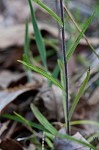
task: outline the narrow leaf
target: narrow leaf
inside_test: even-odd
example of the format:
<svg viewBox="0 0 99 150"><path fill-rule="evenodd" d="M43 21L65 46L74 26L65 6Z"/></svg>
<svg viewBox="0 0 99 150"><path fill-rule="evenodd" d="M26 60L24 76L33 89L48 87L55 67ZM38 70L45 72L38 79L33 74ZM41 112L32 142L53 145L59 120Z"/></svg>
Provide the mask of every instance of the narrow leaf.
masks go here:
<svg viewBox="0 0 99 150"><path fill-rule="evenodd" d="M28 0L29 2L30 9L32 18L32 23L34 31L36 42L40 55L44 66L46 69L47 71L47 65L46 58L46 54L45 45L41 34L38 27L35 15L32 5L32 0Z"/></svg>
<svg viewBox="0 0 99 150"><path fill-rule="evenodd" d="M67 135L65 135L58 133L58 132L51 124L40 112L33 103L32 105L31 103L31 108L34 114L40 123L51 133L53 134L51 135L53 135L60 138L64 139L64 138L70 141L74 141L80 144L93 149L94 150L95 150L97 149L92 146L92 145L77 139L66 134Z"/></svg>
<svg viewBox="0 0 99 150"><path fill-rule="evenodd" d="M56 12L55 14L53 10L52 10L44 4L39 0L34 0L34 2L35 2L46 11L60 24L60 26L62 26L62 22L60 18L56 15Z"/></svg>
<svg viewBox="0 0 99 150"><path fill-rule="evenodd" d="M41 69L37 67L33 66L30 64L26 62L18 60L18 61L26 66L36 72L42 75L53 82L53 83L63 90L65 91L65 90L58 80L57 80L54 78L49 74Z"/></svg>
<svg viewBox="0 0 99 150"><path fill-rule="evenodd" d="M47 120L40 112L37 107L33 104L31 104L31 109L35 116L44 127L50 132L54 135L56 135L58 132Z"/></svg>
<svg viewBox="0 0 99 150"><path fill-rule="evenodd" d="M71 56L79 43L79 42L83 35L86 30L91 22L92 22L92 20L94 17L94 12L92 15L85 24L82 30L78 36L76 40L71 48L68 52L66 57L67 61L68 62Z"/></svg>
<svg viewBox="0 0 99 150"><path fill-rule="evenodd" d="M69 141L73 141L87 147L91 149L89 150L96 150L96 149L93 145L89 144L88 143L81 140L79 140L75 138L68 135L60 134L58 134L58 138L59 137L63 139L68 139Z"/></svg>
<svg viewBox="0 0 99 150"><path fill-rule="evenodd" d="M58 64L60 69L61 83L65 90L65 84L64 71L64 66L61 60L58 60ZM64 112L65 118L65 124L67 121L67 116L66 111L67 113L66 108L66 93L65 95L63 90L63 98L62 99Z"/></svg>
<svg viewBox="0 0 99 150"><path fill-rule="evenodd" d="M55 78L57 78L59 73L59 69L58 65L56 65L52 73L52 77ZM52 81L50 81L49 84L50 88L52 85Z"/></svg>
<svg viewBox="0 0 99 150"><path fill-rule="evenodd" d="M29 41L28 28L28 19L26 19L25 32L25 39L24 48L24 52L28 59L29 57Z"/></svg>
<svg viewBox="0 0 99 150"><path fill-rule="evenodd" d="M79 90L77 95L76 98L75 98L70 111L69 115L69 119L71 119L72 116L77 105L79 101L79 100L83 93L86 85L87 85L88 81L90 77L90 68L87 72L87 75Z"/></svg>
<svg viewBox="0 0 99 150"><path fill-rule="evenodd" d="M25 124L31 127L41 130L46 131L46 130L43 126L33 122L27 120L22 116L18 114L18 115L4 114L3 117L9 119L16 121L20 123ZM25 121L24 122L24 120L25 120Z"/></svg>
<svg viewBox="0 0 99 150"><path fill-rule="evenodd" d="M74 120L76 121L71 121L71 123L69 124L73 125L86 124L90 125L97 126L99 127L99 122L94 121L90 120Z"/></svg>
<svg viewBox="0 0 99 150"><path fill-rule="evenodd" d="M81 32L81 29L80 28L75 20L75 19L65 4L63 4L64 6L64 8L72 22L73 22L78 31ZM87 45L88 44L92 51L97 57L98 59L99 57L99 56L96 52L94 48L90 43L85 34L83 36L86 41Z"/></svg>

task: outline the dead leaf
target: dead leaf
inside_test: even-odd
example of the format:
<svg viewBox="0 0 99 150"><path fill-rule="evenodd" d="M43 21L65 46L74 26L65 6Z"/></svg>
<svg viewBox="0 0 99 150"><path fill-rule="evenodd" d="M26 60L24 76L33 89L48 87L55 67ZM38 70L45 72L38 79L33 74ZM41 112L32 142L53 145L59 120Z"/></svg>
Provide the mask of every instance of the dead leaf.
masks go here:
<svg viewBox="0 0 99 150"><path fill-rule="evenodd" d="M6 122L2 124L0 122L0 137L5 130L6 130L9 123L9 121ZM1 142L1 141L0 140L0 142Z"/></svg>
<svg viewBox="0 0 99 150"><path fill-rule="evenodd" d="M4 108L13 101L20 95L29 91L33 91L33 90L37 89L38 85L37 86L29 85L27 86L21 86L19 87L6 90L0 91L0 112L3 111Z"/></svg>
<svg viewBox="0 0 99 150"><path fill-rule="evenodd" d="M10 139L7 139L3 140L0 144L0 148L4 150L23 150L22 146L16 141L12 139L8 138Z"/></svg>
<svg viewBox="0 0 99 150"><path fill-rule="evenodd" d="M97 87L91 96L88 100L88 104L91 105L95 105L99 104L99 87Z"/></svg>
<svg viewBox="0 0 99 150"><path fill-rule="evenodd" d="M77 150L75 149L80 150L89 150L91 149L84 147L86 146L82 146L82 145L72 141L70 141L66 139L61 139L56 137L54 141L55 150L67 150L65 149L70 150ZM79 140L81 140L87 143L88 143L82 136L78 131L73 137ZM59 133L64 134L66 134L66 130L67 129L63 128L59 130Z"/></svg>
<svg viewBox="0 0 99 150"><path fill-rule="evenodd" d="M22 25L18 25L5 28L0 28L0 48L3 49L16 45L17 46L23 46L24 44L25 27L25 25L24 24L20 24ZM52 36L57 37L58 35L58 29L54 27L47 25L49 24L40 23L39 21L38 25L40 30L45 30L51 34ZM97 46L95 45L99 45L99 39L97 38L88 38L88 39L91 44ZM29 25L29 33L30 35L34 33L33 30L32 24L30 22ZM85 40L83 39L81 39L80 42L80 44L85 45L87 45ZM69 37L67 33L66 32L65 38L68 39Z"/></svg>
<svg viewBox="0 0 99 150"><path fill-rule="evenodd" d="M4 88L3 89L10 87L18 86L18 85L23 83L23 81L21 81L25 79L26 81L26 75L23 73L19 74L21 73L13 73L9 71L5 70L5 71L0 72L0 88Z"/></svg>
<svg viewBox="0 0 99 150"><path fill-rule="evenodd" d="M28 148L24 148L24 150L36 150L36 146L32 144L30 144Z"/></svg>
<svg viewBox="0 0 99 150"><path fill-rule="evenodd" d="M64 118L63 110L62 99L62 92L57 86L53 85L52 84L52 88L49 88L46 84L44 85L43 83L43 86L38 93L33 101L33 103L39 107L42 113L44 113L48 119L54 119L59 121Z"/></svg>

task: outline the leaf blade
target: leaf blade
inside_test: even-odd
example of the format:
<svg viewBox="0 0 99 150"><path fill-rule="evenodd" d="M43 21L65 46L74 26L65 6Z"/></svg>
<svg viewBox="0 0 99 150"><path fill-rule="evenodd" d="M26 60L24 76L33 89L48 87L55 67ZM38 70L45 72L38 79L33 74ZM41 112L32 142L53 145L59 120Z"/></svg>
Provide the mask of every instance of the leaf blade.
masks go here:
<svg viewBox="0 0 99 150"><path fill-rule="evenodd" d="M76 107L79 101L79 100L83 93L86 85L87 85L88 81L90 77L90 69L88 69L87 74L87 75L81 86L75 99L74 100L74 101L70 110L69 117L70 120Z"/></svg>
<svg viewBox="0 0 99 150"><path fill-rule="evenodd" d="M53 134L56 135L58 132L47 120L40 112L34 104L32 104L30 105L32 112L33 112L35 116L44 127Z"/></svg>
<svg viewBox="0 0 99 150"><path fill-rule="evenodd" d="M41 34L38 27L35 15L34 10L32 6L32 0L28 0L30 8L32 19L32 23L34 31L36 42L40 55L44 66L46 69L47 71L47 65L46 58L46 54L45 45Z"/></svg>
<svg viewBox="0 0 99 150"><path fill-rule="evenodd" d="M88 28L89 25L92 21L94 17L94 12L85 24L82 30L78 36L76 40L71 48L68 52L66 57L67 61L68 62L71 56L79 43L79 42L87 28Z"/></svg>
<svg viewBox="0 0 99 150"><path fill-rule="evenodd" d="M63 90L65 91L65 90L58 80L57 80L50 75L48 73L37 67L33 66L30 64L26 62L18 60L18 61L31 69L36 72L42 75L53 82L53 83Z"/></svg>
<svg viewBox="0 0 99 150"><path fill-rule="evenodd" d="M60 25L61 27L63 24L61 20L56 14L57 13L53 13L55 12L53 11L39 0L34 0L34 2L35 2L40 6L52 16Z"/></svg>

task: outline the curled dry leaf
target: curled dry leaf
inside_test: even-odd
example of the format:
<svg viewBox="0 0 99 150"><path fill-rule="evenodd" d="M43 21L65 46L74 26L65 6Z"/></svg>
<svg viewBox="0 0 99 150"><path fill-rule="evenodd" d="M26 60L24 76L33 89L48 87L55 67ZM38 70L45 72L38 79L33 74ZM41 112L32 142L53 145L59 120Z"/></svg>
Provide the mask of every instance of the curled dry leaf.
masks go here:
<svg viewBox="0 0 99 150"><path fill-rule="evenodd" d="M61 89L54 85L53 84L51 88L44 86L46 87L42 87L38 93L33 101L33 103L39 107L40 107L41 112L45 114L48 119L54 119L60 121L62 119L63 119L64 116L63 111L62 99L62 93Z"/></svg>
<svg viewBox="0 0 99 150"><path fill-rule="evenodd" d="M36 90L38 86L29 85L27 86L21 86L16 88L12 88L7 90L0 91L0 112L2 112L5 107L13 101L19 96L24 93L31 91Z"/></svg>
<svg viewBox="0 0 99 150"><path fill-rule="evenodd" d="M5 71L0 72L0 88L2 89L3 87L3 89L13 86L19 86L17 85L21 83L22 84L24 79L25 81L26 79L26 75L24 73L18 74L20 73L13 73L9 71L5 70Z"/></svg>

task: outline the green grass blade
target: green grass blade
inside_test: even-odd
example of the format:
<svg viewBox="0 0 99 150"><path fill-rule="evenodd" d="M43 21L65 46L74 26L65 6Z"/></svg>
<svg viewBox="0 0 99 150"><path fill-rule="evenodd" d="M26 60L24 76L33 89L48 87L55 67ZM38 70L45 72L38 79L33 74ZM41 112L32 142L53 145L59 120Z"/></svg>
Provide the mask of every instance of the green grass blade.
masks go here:
<svg viewBox="0 0 99 150"><path fill-rule="evenodd" d="M77 139L68 135L64 135L59 133L58 132L51 124L41 113L36 107L34 104L31 104L31 108L35 116L42 125L51 133L53 133L51 134L60 138L63 138L64 140L64 138L70 141L73 141L78 143L82 145L88 147L93 149L91 150L95 150L97 149L92 146L92 145Z"/></svg>
<svg viewBox="0 0 99 150"><path fill-rule="evenodd" d="M29 41L28 28L28 19L26 19L25 32L25 37L24 50L25 55L29 58Z"/></svg>
<svg viewBox="0 0 99 150"><path fill-rule="evenodd" d="M79 90L77 95L76 98L75 98L70 111L69 115L69 119L71 119L72 116L77 105L79 101L79 100L83 93L86 85L87 85L88 81L90 77L90 68L87 72L87 75Z"/></svg>
<svg viewBox="0 0 99 150"><path fill-rule="evenodd" d="M58 60L58 64L60 69L61 83L65 90L65 84L64 71L64 66L61 60ZM67 122L67 118L66 111L67 113L66 108L66 95L63 90L63 98L62 99L64 112L65 119L65 123Z"/></svg>
<svg viewBox="0 0 99 150"><path fill-rule="evenodd" d="M67 58L67 62L68 62L71 56L79 43L79 42L87 28L88 28L89 25L92 21L94 17L94 12L92 15L85 24L82 30L78 36L76 40L71 48L67 53L66 60Z"/></svg>
<svg viewBox="0 0 99 150"><path fill-rule="evenodd" d="M73 141L87 147L91 149L92 150L96 150L96 149L93 145L89 144L88 143L81 140L79 140L75 138L68 135L58 134L58 138L59 137L63 139L68 139L69 141Z"/></svg>
<svg viewBox="0 0 99 150"><path fill-rule="evenodd" d="M90 143L96 138L98 138L99 140L99 132L91 136L86 140Z"/></svg>
<svg viewBox="0 0 99 150"><path fill-rule="evenodd" d="M37 129L42 130L46 132L46 130L43 126L33 122L27 120L22 116L18 114L18 115L4 114L3 117L8 119L16 121L20 123L28 125L30 127L36 128Z"/></svg>
<svg viewBox="0 0 99 150"><path fill-rule="evenodd" d="M46 69L47 71L47 65L46 58L46 54L45 45L41 34L38 27L35 15L32 5L32 0L28 0L29 2L30 9L32 18L32 23L34 31L36 42L40 55L44 66Z"/></svg>
<svg viewBox="0 0 99 150"><path fill-rule="evenodd" d="M33 104L31 104L31 109L35 116L44 127L50 132L54 135L56 135L58 132L47 120L40 112L37 107Z"/></svg>
<svg viewBox="0 0 99 150"><path fill-rule="evenodd" d="M57 78L59 73L59 69L58 65L56 65L52 73L52 77L55 78ZM49 85L51 88L52 84L52 81L49 81Z"/></svg>
<svg viewBox="0 0 99 150"><path fill-rule="evenodd" d="M86 124L95 126L99 127L99 122L88 120L78 120L74 121L70 121L72 122L69 124L73 125Z"/></svg>
<svg viewBox="0 0 99 150"><path fill-rule="evenodd" d="M26 66L32 70L42 75L53 82L53 83L63 90L65 91L65 90L59 81L54 78L49 74L41 69L37 67L33 66L30 64L26 62L18 60L18 61Z"/></svg>
<svg viewBox="0 0 99 150"><path fill-rule="evenodd" d="M61 20L56 14L56 12L55 14L53 10L52 10L44 4L39 0L32 0L35 2L46 11L60 24L61 27L63 25Z"/></svg>

